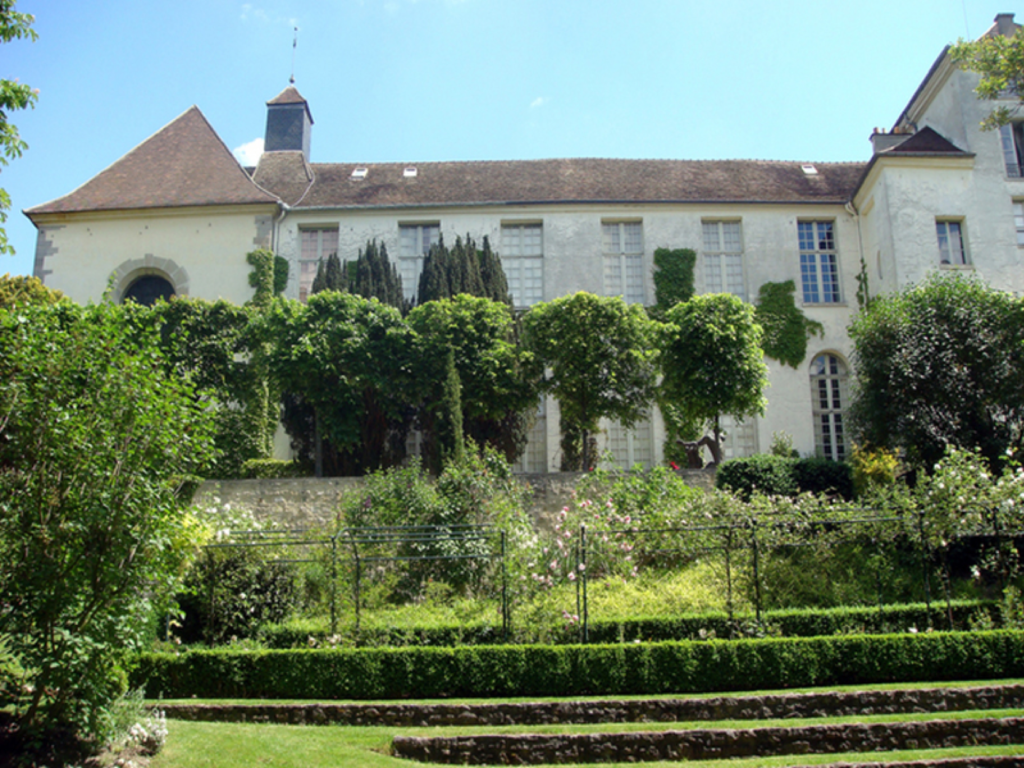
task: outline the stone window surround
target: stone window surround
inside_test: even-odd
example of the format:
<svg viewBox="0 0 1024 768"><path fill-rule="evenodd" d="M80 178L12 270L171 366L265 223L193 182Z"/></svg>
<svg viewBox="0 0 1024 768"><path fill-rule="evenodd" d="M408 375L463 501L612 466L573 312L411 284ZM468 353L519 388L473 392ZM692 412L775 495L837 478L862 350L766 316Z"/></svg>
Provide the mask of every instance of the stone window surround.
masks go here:
<svg viewBox="0 0 1024 768"><path fill-rule="evenodd" d="M164 278L173 286L175 296L189 296L189 275L186 270L171 259L157 257L152 254L145 254L144 258L125 261L115 269L111 275L111 283L113 287L113 297L117 303L121 303L126 293L133 283L140 277L152 275Z"/></svg>

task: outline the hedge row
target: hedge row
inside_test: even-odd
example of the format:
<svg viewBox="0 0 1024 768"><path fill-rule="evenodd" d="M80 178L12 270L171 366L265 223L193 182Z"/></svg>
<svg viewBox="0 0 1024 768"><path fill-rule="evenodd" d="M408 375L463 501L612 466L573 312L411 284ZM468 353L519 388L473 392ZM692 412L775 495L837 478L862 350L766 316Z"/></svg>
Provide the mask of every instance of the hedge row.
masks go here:
<svg viewBox="0 0 1024 768"><path fill-rule="evenodd" d="M589 641L599 643L704 639L709 637L728 638L766 634L788 637L806 637L856 633L881 633L907 631L913 629L968 629L972 619L985 615L994 622L998 619L998 604L993 601L954 601L948 614L944 603L932 603L930 612L924 603L876 607L861 606L824 609L796 609L765 612L761 626L757 624L753 615L736 617L731 621L726 613L685 615L676 617L638 618L622 621L592 620L589 624ZM445 646L495 644L503 640L500 626L484 624L463 624L410 629L388 628L363 629L357 634L351 631L341 633L343 643L368 647ZM260 630L259 639L271 649L309 648L311 638L322 644L331 633L326 626L305 624L267 625ZM554 642L574 643L579 640L579 627L569 627L555 633ZM513 631L512 642L532 642L536 640Z"/></svg>
<svg viewBox="0 0 1024 768"><path fill-rule="evenodd" d="M132 674L132 686L143 686L150 697L357 699L611 695L708 692L897 682L987 679L1024 676L1024 631L964 632L726 641L556 646L465 646L453 648L349 649L266 651L191 651L180 654L144 654Z"/></svg>
<svg viewBox="0 0 1024 768"><path fill-rule="evenodd" d="M793 458L776 456L768 454L758 454L753 456L725 461L716 471L716 488L734 490L740 497L749 498L755 489L765 494L791 496L804 492L834 495L850 500L853 496L852 470L847 464L822 458Z"/></svg>

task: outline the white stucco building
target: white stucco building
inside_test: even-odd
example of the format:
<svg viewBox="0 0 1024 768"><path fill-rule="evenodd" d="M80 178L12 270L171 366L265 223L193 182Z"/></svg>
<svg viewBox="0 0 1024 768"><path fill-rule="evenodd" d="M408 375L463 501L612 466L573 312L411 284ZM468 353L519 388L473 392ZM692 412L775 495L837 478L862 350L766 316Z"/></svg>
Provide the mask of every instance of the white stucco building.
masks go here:
<svg viewBox="0 0 1024 768"><path fill-rule="evenodd" d="M744 455L767 449L774 431L786 431L802 453L843 457L848 447L842 424L851 349L846 329L856 309L857 277L864 263L872 294L916 283L932 270L973 270L996 288L1024 292L1024 121L997 132L983 132L978 125L994 104L976 98L977 76L958 69L943 51L890 131L872 135L873 155L867 163L578 159L404 164L313 163L309 154L313 120L309 105L292 85L268 103L265 151L255 169L242 169L195 106L74 192L25 211L38 228L35 275L79 301L98 300L110 283L116 300L174 294L242 302L251 297L245 253L266 246L292 262L287 296L304 299L319 260L333 251L350 260L371 238L384 243L399 266L408 296L413 293L425 251L442 233L448 243L467 232L479 242L485 234L501 257L518 308L580 290L653 304L653 252L661 247L697 250L697 292L733 292L753 302L762 283L794 280L803 313L823 324L824 334L810 338L807 358L797 370L770 361L769 409L763 418L729 428L727 455ZM609 423L601 439L620 465L661 463L664 428L657 415L630 434ZM521 469L548 472L558 467L558 403L548 402L539 415ZM987 34L1014 34L1013 14L1000 14Z"/></svg>

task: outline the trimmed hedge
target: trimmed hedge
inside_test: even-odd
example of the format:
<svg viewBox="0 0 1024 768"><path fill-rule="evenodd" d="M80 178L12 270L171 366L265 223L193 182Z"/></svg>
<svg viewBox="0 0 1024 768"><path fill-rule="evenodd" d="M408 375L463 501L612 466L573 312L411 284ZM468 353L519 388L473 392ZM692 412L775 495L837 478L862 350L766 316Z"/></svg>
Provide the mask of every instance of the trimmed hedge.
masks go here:
<svg viewBox="0 0 1024 768"><path fill-rule="evenodd" d="M307 477L312 476L312 469L299 462L290 460L264 459L250 459L243 463L240 474L242 479L274 479Z"/></svg>
<svg viewBox="0 0 1024 768"><path fill-rule="evenodd" d="M758 454L750 457L733 459L723 462L716 472L716 488L732 490L748 500L755 489L765 494L791 496L804 492L833 495L848 499L853 498L853 485L852 470L847 464L822 458L793 458L764 454Z"/></svg>
<svg viewBox="0 0 1024 768"><path fill-rule="evenodd" d="M599 643L643 642L751 636L765 634L789 637L805 637L855 633L883 633L934 628L942 630L951 629L945 603L935 602L929 613L924 603L876 607L862 606L825 609L790 609L764 613L762 625L758 626L753 615L738 615L731 621L726 613L684 615L676 617L637 618L624 621L590 620L589 641ZM368 647L436 647L492 644L502 642L501 627L483 623L406 629L390 628L363 629L357 634L343 631L341 643ZM309 648L311 636L317 643L324 643L330 634L328 627L307 624L264 625L257 638L268 647L274 649ZM998 623L999 613L997 601L963 601L951 602L952 629L968 629L972 619L983 617ZM579 628L572 627L555 634L554 642L576 643L579 638ZM513 630L511 640L529 642L534 640Z"/></svg>
<svg viewBox="0 0 1024 768"><path fill-rule="evenodd" d="M687 693L901 682L993 679L1024 676L1024 631L964 632L725 641L555 646L490 646L439 648L295 650L283 651L191 651L181 654L143 654L131 676L131 686L144 686L149 697L179 698L356 699L559 696Z"/></svg>

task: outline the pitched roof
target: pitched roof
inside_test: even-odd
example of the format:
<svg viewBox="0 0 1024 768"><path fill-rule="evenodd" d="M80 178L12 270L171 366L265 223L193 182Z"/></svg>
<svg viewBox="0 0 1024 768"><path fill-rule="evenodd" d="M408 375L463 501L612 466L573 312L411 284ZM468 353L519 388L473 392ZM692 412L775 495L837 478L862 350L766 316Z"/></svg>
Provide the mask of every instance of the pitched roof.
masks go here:
<svg viewBox="0 0 1024 768"><path fill-rule="evenodd" d="M193 106L177 118L97 175L69 194L26 210L26 215L88 211L161 208L188 206L275 203L276 197L258 187L246 173L197 107Z"/></svg>
<svg viewBox="0 0 1024 768"><path fill-rule="evenodd" d="M891 148L884 150L879 154L918 155L937 155L954 154L965 155L969 154L960 149L947 139L930 127L926 126Z"/></svg>
<svg viewBox="0 0 1024 768"><path fill-rule="evenodd" d="M271 100L266 102L267 106L279 106L295 104L300 104L304 105L311 124L313 123L311 112L307 101L298 91L294 85L288 85L284 90Z"/></svg>
<svg viewBox="0 0 1024 768"><path fill-rule="evenodd" d="M285 203L301 208L335 207L343 208L583 202L600 203L710 202L829 203L849 201L865 163L816 163L817 173L809 176L798 162L739 160L707 161L592 159L554 159L548 160L354 164L312 164L313 184L305 183L297 163L275 162L265 154L255 176L261 186L281 196ZM351 173L357 168L367 168L365 178L355 179ZM416 168L415 175L405 175L406 168Z"/></svg>

